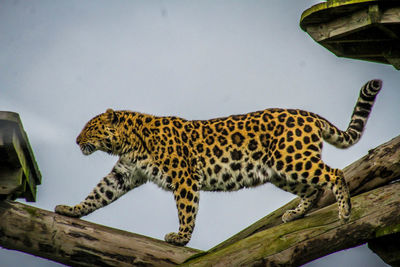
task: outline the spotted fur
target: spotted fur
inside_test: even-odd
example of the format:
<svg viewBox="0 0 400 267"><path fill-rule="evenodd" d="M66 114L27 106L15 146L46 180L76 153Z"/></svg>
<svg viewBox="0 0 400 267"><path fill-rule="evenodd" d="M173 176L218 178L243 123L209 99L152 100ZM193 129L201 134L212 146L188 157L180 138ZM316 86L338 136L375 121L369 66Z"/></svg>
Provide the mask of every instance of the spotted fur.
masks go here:
<svg viewBox="0 0 400 267"><path fill-rule="evenodd" d="M345 222L349 217L351 206L349 192L341 170L329 167L321 159L322 140L344 149L354 144L360 139L376 96L382 85L381 80L373 80L365 84L362 88L347 130L342 132L325 119L310 112L293 109L271 109L217 119L189 121L178 117L158 117L137 112L108 110L90 120L76 139L84 155L88 155L98 150L119 156L119 160L108 175L104 177L84 201L72 207L60 205L55 208L56 212L67 216L80 217L88 214L112 202L128 191L149 181L154 182L165 190L172 191L177 205L179 221L179 233L170 233L165 236L165 241L178 245L185 245L190 239L194 228L199 200L199 191L232 191L247 187L252 187L270 182L283 189L301 197L301 202L296 209L287 211L282 218L285 223L303 216L317 200L321 189L328 188L332 190L338 202L339 218Z"/></svg>

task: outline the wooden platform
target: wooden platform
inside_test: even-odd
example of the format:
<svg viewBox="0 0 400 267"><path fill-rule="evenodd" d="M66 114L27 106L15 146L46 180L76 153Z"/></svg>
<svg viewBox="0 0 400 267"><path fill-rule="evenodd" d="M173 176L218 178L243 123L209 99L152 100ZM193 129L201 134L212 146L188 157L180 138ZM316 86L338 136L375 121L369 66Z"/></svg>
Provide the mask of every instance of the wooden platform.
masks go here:
<svg viewBox="0 0 400 267"><path fill-rule="evenodd" d="M300 23L300 27L305 31L317 42L338 56L393 65L398 70L400 70L400 1L396 0L329 0L325 2L317 4L304 11L301 17Z"/></svg>
<svg viewBox="0 0 400 267"><path fill-rule="evenodd" d="M17 198L24 198L28 201L36 201L36 186L41 183L41 175L33 154L28 138L24 130L19 116L17 113L4 111L0 111L0 199L9 199L14 200Z"/></svg>

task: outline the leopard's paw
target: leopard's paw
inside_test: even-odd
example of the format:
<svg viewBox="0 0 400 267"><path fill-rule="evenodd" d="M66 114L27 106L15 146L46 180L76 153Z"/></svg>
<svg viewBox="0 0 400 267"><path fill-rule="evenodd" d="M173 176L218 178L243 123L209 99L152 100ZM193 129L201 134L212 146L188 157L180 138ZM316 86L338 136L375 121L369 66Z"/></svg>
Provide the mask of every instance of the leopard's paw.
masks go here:
<svg viewBox="0 0 400 267"><path fill-rule="evenodd" d="M339 218L341 222L341 223L345 223L349 220L351 212L351 203L349 198L348 202L343 201L343 203L339 203Z"/></svg>
<svg viewBox="0 0 400 267"><path fill-rule="evenodd" d="M186 235L186 236L183 234L171 232L171 233L165 235L165 241L174 245L181 246L185 246L189 241L190 239L191 238Z"/></svg>
<svg viewBox="0 0 400 267"><path fill-rule="evenodd" d="M298 212L295 210L288 210L283 214L282 219L282 220L284 223L289 222L302 217L305 214L302 214Z"/></svg>

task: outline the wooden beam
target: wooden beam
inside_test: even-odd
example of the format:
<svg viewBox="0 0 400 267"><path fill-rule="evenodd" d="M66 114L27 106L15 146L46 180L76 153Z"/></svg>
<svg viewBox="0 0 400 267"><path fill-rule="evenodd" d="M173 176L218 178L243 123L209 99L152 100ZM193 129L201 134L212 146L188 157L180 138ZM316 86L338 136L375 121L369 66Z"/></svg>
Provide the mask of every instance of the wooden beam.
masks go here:
<svg viewBox="0 0 400 267"><path fill-rule="evenodd" d="M73 266L172 266L181 263L186 259L202 251L186 247L178 247L159 240L107 227L82 220L67 217L16 202L8 201L1 201L0 206L0 246L9 249L18 250L65 264Z"/></svg>
<svg viewBox="0 0 400 267"><path fill-rule="evenodd" d="M353 14L343 17L339 19L330 21L325 23L317 24L313 24L306 26L306 30L309 35L317 42L322 42L334 38L343 37L370 25L371 25L371 21L368 13L368 9L364 9L359 11L358 11Z"/></svg>
<svg viewBox="0 0 400 267"><path fill-rule="evenodd" d="M400 70L400 57L387 56L388 51L392 48L399 48L400 42L400 8L399 1L391 0L382 1L378 0L329 0L329 1L315 5L303 12L300 22L300 27L305 31L317 42L332 52L339 57L344 57L393 65L396 69Z"/></svg>
<svg viewBox="0 0 400 267"><path fill-rule="evenodd" d="M14 128L9 126L9 123L0 123L0 153L1 157L0 164L0 195L9 195L13 194L18 191L21 191L24 186L24 170L23 166L24 166L26 162L24 157L21 152ZM21 156L22 162L20 159Z"/></svg>
<svg viewBox="0 0 400 267"><path fill-rule="evenodd" d="M398 70L400 70L400 43L396 48L393 44L393 46L388 48L389 49L385 51L383 55L387 61L391 64Z"/></svg>
<svg viewBox="0 0 400 267"><path fill-rule="evenodd" d="M331 205L315 212L307 217L264 230L221 249L185 262L184 266L294 266L298 266L333 252L363 244L381 234L388 234L400 232L400 181L357 196L352 199L353 204L352 215L348 223L342 224L337 217L337 205Z"/></svg>
<svg viewBox="0 0 400 267"><path fill-rule="evenodd" d="M0 111L0 198L14 199L23 197L28 201L35 201L36 195L36 185L41 184L41 175L33 154L28 138L23 128L19 115L13 112Z"/></svg>

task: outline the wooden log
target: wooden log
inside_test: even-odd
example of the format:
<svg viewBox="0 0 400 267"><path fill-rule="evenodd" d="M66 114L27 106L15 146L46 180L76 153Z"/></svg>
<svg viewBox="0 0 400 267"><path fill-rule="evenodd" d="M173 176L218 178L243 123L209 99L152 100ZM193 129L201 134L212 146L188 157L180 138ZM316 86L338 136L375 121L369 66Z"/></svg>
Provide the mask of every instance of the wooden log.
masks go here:
<svg viewBox="0 0 400 267"><path fill-rule="evenodd" d="M313 215L262 231L223 248L188 261L182 266L285 266L298 266L328 254L365 243L370 239L400 231L400 181L362 194L353 198L353 213L348 223L342 224L337 217L337 205L332 205L316 211Z"/></svg>
<svg viewBox="0 0 400 267"><path fill-rule="evenodd" d="M349 188L352 196L359 194L389 183L392 181L400 178L400 135L393 139L369 151L369 153L360 159L343 169L345 178L349 185ZM282 223L281 217L286 210L293 209L299 204L299 198L297 198L281 207L235 235L211 249L210 251L215 251L230 245L238 241L261 231ZM314 210L329 205L335 202L333 194L328 190L323 193ZM312 216L311 211L308 216Z"/></svg>
<svg viewBox="0 0 400 267"><path fill-rule="evenodd" d="M17 250L72 266L132 266L136 265L145 266L172 266L180 263L201 251L185 247L179 247L171 245L163 241L111 228L77 219L67 217L16 202L8 201L1 201L0 206L0 245L5 248Z"/></svg>
<svg viewBox="0 0 400 267"><path fill-rule="evenodd" d="M384 236L368 241L368 247L382 259L383 261L391 266L400 267L400 232L393 234Z"/></svg>
<svg viewBox="0 0 400 267"><path fill-rule="evenodd" d="M335 204L317 211L302 219L281 225L281 216L285 210L298 205L296 200L289 203L227 241L207 253L198 250L173 246L162 241L59 215L19 203L8 201L0 202L0 245L6 248L18 250L73 266L121 266L144 265L166 266L179 264L190 258L185 265L196 264L200 265L217 264L239 265L244 264L267 264L298 265L338 250L367 242L368 240L400 231L400 183L395 183L352 198L353 208L349 223L341 225L337 218L337 205ZM364 157L345 169L345 174L353 194L371 189L400 177L400 136L371 151ZM330 202L328 195L323 197L318 205L323 206ZM279 225L269 230L268 227Z"/></svg>

